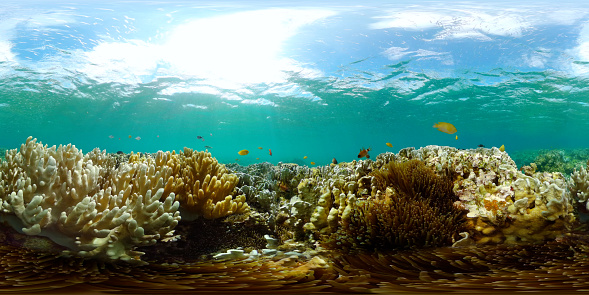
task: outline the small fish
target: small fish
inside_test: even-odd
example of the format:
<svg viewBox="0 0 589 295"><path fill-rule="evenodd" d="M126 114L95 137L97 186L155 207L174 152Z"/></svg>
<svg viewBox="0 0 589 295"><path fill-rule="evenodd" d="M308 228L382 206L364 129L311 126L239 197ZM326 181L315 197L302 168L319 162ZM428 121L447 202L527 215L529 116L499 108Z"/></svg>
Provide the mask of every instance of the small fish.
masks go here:
<svg viewBox="0 0 589 295"><path fill-rule="evenodd" d="M338 164L338 162L335 157L334 159L333 157L332 162L334 164Z"/></svg>
<svg viewBox="0 0 589 295"><path fill-rule="evenodd" d="M362 148L359 153L358 156L358 158L361 158L366 157L367 159L371 157L369 156L368 152L372 149L370 148L366 149Z"/></svg>
<svg viewBox="0 0 589 295"><path fill-rule="evenodd" d="M478 147L486 147L482 144L479 144Z"/></svg>
<svg viewBox="0 0 589 295"><path fill-rule="evenodd" d="M203 141L205 141L205 139L201 136L197 136L197 139L199 139Z"/></svg>
<svg viewBox="0 0 589 295"><path fill-rule="evenodd" d="M433 128L437 128L439 131L450 134L456 133L457 131L456 127L450 123L442 122L438 122L438 123L433 125Z"/></svg>
<svg viewBox="0 0 589 295"><path fill-rule="evenodd" d="M316 163L315 162L311 162L311 165L315 165Z"/></svg>
<svg viewBox="0 0 589 295"><path fill-rule="evenodd" d="M505 150L505 146L503 145L498 149L502 152L506 151Z"/></svg>
<svg viewBox="0 0 589 295"><path fill-rule="evenodd" d="M304 156L303 159L307 159L308 157L309 156Z"/></svg>
<svg viewBox="0 0 589 295"><path fill-rule="evenodd" d="M243 156L248 154L249 152L248 150L244 149L245 150L241 150L237 153L242 156Z"/></svg>
<svg viewBox="0 0 589 295"><path fill-rule="evenodd" d="M132 138L131 134L130 136L129 134L128 138Z"/></svg>
<svg viewBox="0 0 589 295"><path fill-rule="evenodd" d="M264 148L262 147L258 147L259 150L260 148L260 150Z"/></svg>
<svg viewBox="0 0 589 295"><path fill-rule="evenodd" d="M159 138L159 135L157 135L157 138Z"/></svg>
<svg viewBox="0 0 589 295"><path fill-rule="evenodd" d="M387 146L392 148L394 146L389 142L386 143Z"/></svg>
<svg viewBox="0 0 589 295"><path fill-rule="evenodd" d="M455 139L458 140L458 136L456 135Z"/></svg>
<svg viewBox="0 0 589 295"><path fill-rule="evenodd" d="M272 152L270 148L269 151L269 155L272 156Z"/></svg>
<svg viewBox="0 0 589 295"><path fill-rule="evenodd" d="M288 192L290 191L286 183L284 182L280 182L279 185L279 189L283 192Z"/></svg>
<svg viewBox="0 0 589 295"><path fill-rule="evenodd" d="M113 139L115 137L113 135L109 135L109 138Z"/></svg>
<svg viewBox="0 0 589 295"><path fill-rule="evenodd" d="M212 149L212 147L207 145L203 146L208 149Z"/></svg>
<svg viewBox="0 0 589 295"><path fill-rule="evenodd" d="M260 158L256 158L256 160L260 160Z"/></svg>
<svg viewBox="0 0 589 295"><path fill-rule="evenodd" d="M134 139L139 140L142 138L138 136Z"/></svg>
<svg viewBox="0 0 589 295"><path fill-rule="evenodd" d="M241 161L237 158L234 160L239 161Z"/></svg>

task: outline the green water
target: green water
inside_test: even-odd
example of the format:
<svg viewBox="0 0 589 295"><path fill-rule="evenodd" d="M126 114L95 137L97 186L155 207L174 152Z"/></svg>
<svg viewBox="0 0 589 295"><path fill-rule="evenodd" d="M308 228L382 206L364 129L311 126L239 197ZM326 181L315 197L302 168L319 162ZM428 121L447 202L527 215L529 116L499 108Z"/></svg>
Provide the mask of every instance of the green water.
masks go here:
<svg viewBox="0 0 589 295"><path fill-rule="evenodd" d="M589 148L589 50L589 6L578 1L558 3L531 1L517 2L470 2L416 1L384 3L306 2L265 4L260 2L219 2L197 5L189 1L132 3L128 2L46 2L29 5L17 2L0 3L0 147L17 148L30 135L49 145L73 144L87 152L96 147L112 152L154 152L158 150L207 149L223 163L237 162L244 165L262 161L328 164L335 157L339 162L355 160L361 147L370 148L372 157L383 152L429 145L453 146L462 149L505 145L507 153L544 149ZM459 132L447 135L431 127L439 121L453 123ZM248 148L248 156L238 156L237 151Z"/></svg>
<svg viewBox="0 0 589 295"><path fill-rule="evenodd" d="M488 147L505 145L507 152L534 149L580 148L589 146L589 117L587 79L561 77L553 72L512 73L501 71L501 82L484 82L492 73L466 73L468 77L438 78L408 71L403 64L389 66L391 73L387 80L365 79L363 85L338 87L345 79L310 79L292 78L305 90L320 98L319 102L297 97L283 97L264 93L265 89L254 88L244 99L264 99L276 105L251 105L224 100L218 95L187 93L164 96L156 93L165 88L168 82L163 78L151 83L131 86L127 85L88 83L76 85L75 89L63 89L52 84L50 80L3 79L0 91L4 104L0 109L1 147L19 147L30 135L49 145L72 143L86 152L96 147L112 152L153 152L159 150L181 150L184 146L199 150L208 149L222 162L233 162L238 158L243 165L258 161L311 163L326 164L334 157L341 161L355 160L361 147L372 147L371 155L412 146L445 145L461 148L476 148L480 143ZM451 122L459 131L455 134L445 134L431 127L438 121ZM395 84L413 84L413 89L401 91ZM250 149L250 154L242 157L236 153L242 149ZM372 91L371 86L382 83L391 85ZM185 106L195 101L206 109ZM231 93L231 90L217 89L221 93ZM393 143L393 148L386 147L385 142ZM268 149L272 149L273 155L269 156Z"/></svg>

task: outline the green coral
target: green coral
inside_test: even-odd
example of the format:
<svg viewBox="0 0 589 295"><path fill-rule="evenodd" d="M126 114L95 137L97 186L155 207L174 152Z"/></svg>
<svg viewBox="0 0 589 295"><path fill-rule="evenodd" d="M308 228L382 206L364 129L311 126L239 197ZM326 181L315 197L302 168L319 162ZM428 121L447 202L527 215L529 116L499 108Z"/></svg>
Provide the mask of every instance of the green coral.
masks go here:
<svg viewBox="0 0 589 295"><path fill-rule="evenodd" d="M576 169L586 164L589 159L589 149L553 149L551 150L527 151L511 154L512 158L517 162L519 167L532 163L536 164L538 172L560 172L569 176Z"/></svg>

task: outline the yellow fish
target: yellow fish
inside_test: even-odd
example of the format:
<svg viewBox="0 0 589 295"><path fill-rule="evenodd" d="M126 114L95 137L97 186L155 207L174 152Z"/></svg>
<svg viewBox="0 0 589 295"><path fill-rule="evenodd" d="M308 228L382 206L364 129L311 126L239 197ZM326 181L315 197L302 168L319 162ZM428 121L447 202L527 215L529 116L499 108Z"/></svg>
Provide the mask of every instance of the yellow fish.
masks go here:
<svg viewBox="0 0 589 295"><path fill-rule="evenodd" d="M386 143L387 146L392 148L394 146L389 142Z"/></svg>
<svg viewBox="0 0 589 295"><path fill-rule="evenodd" d="M455 139L458 140L458 136L456 135Z"/></svg>
<svg viewBox="0 0 589 295"><path fill-rule="evenodd" d="M505 151L505 148L503 144L499 149L502 153L503 152Z"/></svg>
<svg viewBox="0 0 589 295"><path fill-rule="evenodd" d="M258 147L258 149L264 149L262 147Z"/></svg>
<svg viewBox="0 0 589 295"><path fill-rule="evenodd" d="M245 150L241 150L237 153L242 156L243 156L248 154L249 152L250 151L243 149Z"/></svg>
<svg viewBox="0 0 589 295"><path fill-rule="evenodd" d="M315 165L316 163L315 162L311 162L311 165Z"/></svg>
<svg viewBox="0 0 589 295"><path fill-rule="evenodd" d="M307 159L309 157L305 156L304 155L303 159Z"/></svg>
<svg viewBox="0 0 589 295"><path fill-rule="evenodd" d="M438 129L440 131L445 133L452 134L457 132L457 130L454 125L450 124L452 123L442 122L438 122L438 123L433 125L433 127Z"/></svg>
<svg viewBox="0 0 589 295"><path fill-rule="evenodd" d="M259 160L261 158L256 158L256 160Z"/></svg>

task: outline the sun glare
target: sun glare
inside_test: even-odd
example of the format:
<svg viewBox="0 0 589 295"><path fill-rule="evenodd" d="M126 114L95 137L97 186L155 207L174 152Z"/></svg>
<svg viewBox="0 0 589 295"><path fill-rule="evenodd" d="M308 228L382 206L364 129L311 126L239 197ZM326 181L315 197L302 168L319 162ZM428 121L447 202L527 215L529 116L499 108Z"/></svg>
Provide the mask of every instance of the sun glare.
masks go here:
<svg viewBox="0 0 589 295"><path fill-rule="evenodd" d="M330 11L274 9L246 12L195 20L179 27L172 31L164 47L172 71L187 75L223 81L227 83L247 84L252 83L274 83L284 80L284 74L283 70L297 67L296 62L281 55L285 41L294 35L299 27L330 15Z"/></svg>

